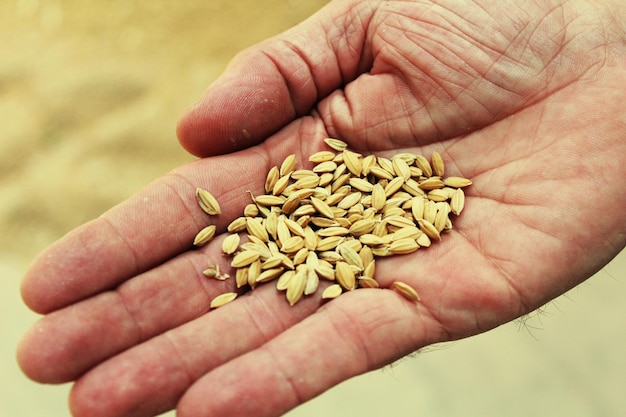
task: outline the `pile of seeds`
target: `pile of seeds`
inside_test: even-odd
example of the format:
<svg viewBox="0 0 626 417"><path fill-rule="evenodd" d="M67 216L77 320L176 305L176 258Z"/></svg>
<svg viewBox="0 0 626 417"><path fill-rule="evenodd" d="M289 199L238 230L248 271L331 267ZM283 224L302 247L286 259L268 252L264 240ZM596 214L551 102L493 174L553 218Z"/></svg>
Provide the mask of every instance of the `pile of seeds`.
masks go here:
<svg viewBox="0 0 626 417"><path fill-rule="evenodd" d="M231 266L236 270L235 280L238 288L274 281L278 290L285 291L288 302L293 305L304 296L316 293L320 280L333 282L322 292L322 298L329 299L358 288L379 288L375 277L375 258L410 253L441 239L441 234L452 228L450 214L459 215L464 207L464 188L472 182L462 177L444 177L444 163L439 153L433 152L430 161L422 155L400 153L389 159L372 155L364 156L349 150L344 142L336 139L325 139L331 150L317 152L308 159L316 165L311 170L297 169L295 155L288 156L279 167L273 167L267 175L264 195L251 196L252 202L245 207L243 215L228 225L229 236L222 241L222 252L232 258ZM200 207L210 215L220 214L220 208L216 199L206 190L198 189L196 195ZM193 241L197 247L209 242L215 234L215 225L210 225L201 230ZM418 301L419 297L415 289L405 283L396 281L392 287L408 299ZM218 307L235 299L238 293L231 292L215 297L210 307ZM224 280L230 276L220 273L218 265L209 265L204 275ZM245 234L248 238L243 242L240 234Z"/></svg>

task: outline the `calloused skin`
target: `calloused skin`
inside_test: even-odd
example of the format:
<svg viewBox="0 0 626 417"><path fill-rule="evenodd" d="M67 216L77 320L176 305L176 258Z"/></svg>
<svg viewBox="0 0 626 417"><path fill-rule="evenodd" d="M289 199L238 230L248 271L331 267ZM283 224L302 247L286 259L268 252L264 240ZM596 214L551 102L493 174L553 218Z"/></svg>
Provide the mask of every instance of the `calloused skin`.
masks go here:
<svg viewBox="0 0 626 417"><path fill-rule="evenodd" d="M376 369L427 345L479 334L534 310L578 284L608 263L626 245L626 120L623 109L626 98L624 2L594 1L361 1L333 1L301 25L240 53L199 102L181 118L177 133L184 148L203 158L174 170L93 221L73 231L42 253L24 278L22 292L26 305L45 316L25 335L18 349L18 361L29 378L46 383L75 381L69 405L74 416L151 416L176 407L180 417L278 416L352 376ZM309 167L308 155L325 148L323 138L340 137L358 152L385 155L407 151L429 155L437 149L447 163L447 174L471 178L464 211L442 241L408 256L381 259L377 264L377 278L385 288L398 279L418 289L423 301L413 304L390 290L356 290L324 304L316 294L291 307L273 285L264 285L217 310L208 309L211 298L234 288L233 279L222 282L202 277L208 258L227 271L229 260L219 253L225 229L249 201L247 189L260 194L267 171L292 152L298 156L300 167ZM222 214L210 219L195 205L195 187L209 188L221 203ZM202 250L190 247L196 231L210 222L217 225L220 236Z"/></svg>

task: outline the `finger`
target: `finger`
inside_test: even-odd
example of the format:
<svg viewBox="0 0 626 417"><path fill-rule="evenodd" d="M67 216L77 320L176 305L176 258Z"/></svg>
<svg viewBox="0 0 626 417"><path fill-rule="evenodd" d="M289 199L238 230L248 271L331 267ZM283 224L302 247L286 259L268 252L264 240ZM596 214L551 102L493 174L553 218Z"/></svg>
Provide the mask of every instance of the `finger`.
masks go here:
<svg viewBox="0 0 626 417"><path fill-rule="evenodd" d="M409 302L393 291L364 289L345 294L261 347L227 363L202 377L185 394L177 406L178 416L213 417L227 416L232 417L254 415L260 417L281 415L290 409L348 378L382 366L426 344L441 340L444 336L438 324L432 319L423 305Z"/></svg>
<svg viewBox="0 0 626 417"><path fill-rule="evenodd" d="M205 277L202 272L210 264L219 265L221 271L230 271L229 260L220 253L221 236L202 250L188 252L155 269L150 270L124 283L114 290L102 293L52 313L39 320L24 336L18 348L18 360L25 374L36 381L46 383L61 383L74 380L97 364L118 353L170 329L197 318L208 311L212 299L222 293L236 291L234 280L219 280Z"/></svg>
<svg viewBox="0 0 626 417"><path fill-rule="evenodd" d="M195 161L180 168L151 184L131 198L110 210L99 218L71 232L40 254L27 273L22 283L22 295L26 304L36 312L47 313L104 290L112 289L124 281L192 248L193 237L202 227L215 223L219 234L235 218L241 215L243 206L250 202L248 191L261 192L266 175L270 167L278 164L290 153L308 155L323 146L324 132L318 122L308 117L294 123L259 148L206 160ZM195 193L197 186L209 190L221 203L222 213L216 216L208 216L198 208ZM309 161L298 161L299 166L305 166Z"/></svg>
<svg viewBox="0 0 626 417"><path fill-rule="evenodd" d="M181 118L177 130L180 142L190 152L199 156L215 155L242 149L257 143L278 130L295 118L309 113L320 98L341 87L369 67L367 51L363 50L366 27L372 11L368 2L333 2L313 17L292 29L242 52L230 63L223 76L210 86L201 100Z"/></svg>
<svg viewBox="0 0 626 417"><path fill-rule="evenodd" d="M120 354L96 367L80 379L72 390L70 402L73 415L95 417L153 416L173 408L180 397L190 385L204 374L232 359L261 345L310 314L319 307L319 297L306 297L293 307L288 304L283 293L278 291L271 285L264 285L226 305L182 326L163 334Z"/></svg>

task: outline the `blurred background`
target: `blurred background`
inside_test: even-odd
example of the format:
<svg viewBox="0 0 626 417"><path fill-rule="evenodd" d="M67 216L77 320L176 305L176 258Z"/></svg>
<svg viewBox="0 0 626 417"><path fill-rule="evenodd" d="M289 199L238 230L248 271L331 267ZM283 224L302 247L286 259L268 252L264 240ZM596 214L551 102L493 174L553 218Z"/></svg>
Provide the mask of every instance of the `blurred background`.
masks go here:
<svg viewBox="0 0 626 417"><path fill-rule="evenodd" d="M16 344L24 330L38 318L21 303L18 284L29 263L39 251L74 227L93 218L174 167L192 159L177 144L174 129L179 115L198 99L237 51L299 22L327 3L321 0L265 0L153 1L113 0L105 2L86 2L65 0L1 0L0 5L0 417L66 417L69 385L45 386L30 381L21 374L14 360ZM429 348L384 369L352 379L289 413L289 417L329 416L346 417L415 416L622 416L625 408L626 362L622 349L626 341L626 304L620 298L626 291L626 252L622 253L594 277L536 313L475 338Z"/></svg>

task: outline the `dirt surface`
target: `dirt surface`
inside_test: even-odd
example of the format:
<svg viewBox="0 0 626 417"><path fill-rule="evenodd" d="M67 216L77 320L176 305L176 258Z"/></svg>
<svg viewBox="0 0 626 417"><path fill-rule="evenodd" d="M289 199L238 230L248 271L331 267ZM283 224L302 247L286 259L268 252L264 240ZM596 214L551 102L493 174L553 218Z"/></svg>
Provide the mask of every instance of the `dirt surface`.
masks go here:
<svg viewBox="0 0 626 417"><path fill-rule="evenodd" d="M327 2L319 0L269 0L149 1L117 0L94 2L47 0L1 0L0 9L0 417L67 417L66 397L70 386L43 386L27 380L15 365L14 350L21 333L38 318L20 303L18 282L32 259L40 250L73 228L93 218L174 167L193 159L178 146L174 131L179 116L222 71L227 61L239 50L295 24ZM538 415L562 416L621 415L626 404L621 391L626 384L626 363L622 352L626 339L626 304L620 299L626 288L626 255L623 251L604 271L524 322L506 325L480 337L437 348L391 368L356 378L291 412L290 417L317 416L355 417L394 416L515 416Z"/></svg>

